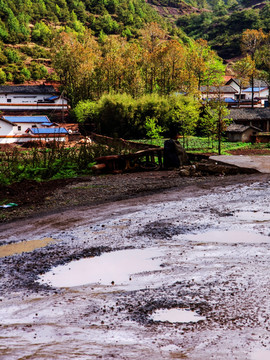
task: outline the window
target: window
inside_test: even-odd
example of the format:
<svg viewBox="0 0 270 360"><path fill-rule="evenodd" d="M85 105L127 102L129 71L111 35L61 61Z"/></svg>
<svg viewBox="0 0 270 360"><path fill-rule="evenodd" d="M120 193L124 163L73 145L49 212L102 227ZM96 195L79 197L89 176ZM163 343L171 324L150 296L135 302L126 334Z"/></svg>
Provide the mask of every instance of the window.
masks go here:
<svg viewBox="0 0 270 360"><path fill-rule="evenodd" d="M21 131L21 126L18 126L18 131Z"/></svg>
<svg viewBox="0 0 270 360"><path fill-rule="evenodd" d="M37 128L37 125L32 125L32 128Z"/></svg>
<svg viewBox="0 0 270 360"><path fill-rule="evenodd" d="M244 100L245 98L245 94L241 94L241 100ZM239 99L240 94L236 94L235 97L236 95L236 99Z"/></svg>
<svg viewBox="0 0 270 360"><path fill-rule="evenodd" d="M11 99L7 99L7 102L10 103L11 103Z"/></svg>

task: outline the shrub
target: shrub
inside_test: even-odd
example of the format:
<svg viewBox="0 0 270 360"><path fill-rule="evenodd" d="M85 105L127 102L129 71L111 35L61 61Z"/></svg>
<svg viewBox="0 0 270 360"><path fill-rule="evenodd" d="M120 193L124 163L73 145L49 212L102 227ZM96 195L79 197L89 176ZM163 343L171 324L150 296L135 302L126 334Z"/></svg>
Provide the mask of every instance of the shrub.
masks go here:
<svg viewBox="0 0 270 360"><path fill-rule="evenodd" d="M17 51L12 49L11 49L8 48L4 50L4 54L7 58L9 63L13 63L15 64L19 62L20 61L20 57Z"/></svg>
<svg viewBox="0 0 270 360"><path fill-rule="evenodd" d="M82 123L86 122L95 124L98 132L110 136L129 138L141 138L146 136L146 129L145 124L147 119L155 119L155 127L167 130L174 124L178 126L178 130L187 135L192 134L195 130L199 114L199 102L183 95L173 96L162 96L155 94L148 94L136 99L127 94L108 94L102 96L100 100L96 102L90 101L82 101L74 108L74 114L77 120Z"/></svg>
<svg viewBox="0 0 270 360"><path fill-rule="evenodd" d="M0 68L0 83L1 85L5 83L7 79L5 72Z"/></svg>

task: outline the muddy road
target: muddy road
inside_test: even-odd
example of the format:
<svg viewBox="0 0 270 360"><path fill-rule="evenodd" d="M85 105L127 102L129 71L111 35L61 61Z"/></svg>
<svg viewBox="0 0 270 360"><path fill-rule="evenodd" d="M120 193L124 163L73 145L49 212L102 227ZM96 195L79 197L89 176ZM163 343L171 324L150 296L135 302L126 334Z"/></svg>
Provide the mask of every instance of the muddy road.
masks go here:
<svg viewBox="0 0 270 360"><path fill-rule="evenodd" d="M1 282L0 313L0 360L31 359L129 359L256 360L270 359L270 274L269 270L270 240L270 175L258 175L254 180L230 184L228 180L216 186L204 188L193 185L184 189L174 189L163 193L52 214L41 217L0 225L0 260Z"/></svg>

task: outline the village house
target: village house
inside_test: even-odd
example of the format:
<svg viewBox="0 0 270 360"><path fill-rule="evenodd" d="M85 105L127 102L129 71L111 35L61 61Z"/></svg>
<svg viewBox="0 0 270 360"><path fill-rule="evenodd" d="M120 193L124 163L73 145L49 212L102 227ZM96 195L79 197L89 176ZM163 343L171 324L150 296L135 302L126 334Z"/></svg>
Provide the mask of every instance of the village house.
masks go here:
<svg viewBox="0 0 270 360"><path fill-rule="evenodd" d="M65 141L68 135L68 131L65 128L57 126L57 124L53 123L49 120L47 116L2 116L0 119L0 143L4 144L11 143L20 143L24 142L37 140L48 141L54 140L61 141Z"/></svg>
<svg viewBox="0 0 270 360"><path fill-rule="evenodd" d="M248 126L252 126L259 129L264 132L269 132L270 130L270 108L253 108L255 109L247 108L231 108L230 111L229 117L233 120L234 123L243 125Z"/></svg>
<svg viewBox="0 0 270 360"><path fill-rule="evenodd" d="M6 85L0 86L0 110L6 113L10 112L19 111L33 111L56 110L60 111L63 110L67 110L68 108L67 100L60 94L55 90L54 86L42 84L43 85L28 85L10 86Z"/></svg>
<svg viewBox="0 0 270 360"><path fill-rule="evenodd" d="M261 132L261 129L257 128L253 126L247 125L235 124L233 123L228 126L226 130L226 134L228 141L233 142L255 142L256 136L257 134Z"/></svg>
<svg viewBox="0 0 270 360"><path fill-rule="evenodd" d="M240 92L240 83L238 79L231 78L230 80L226 82L226 86L230 86L234 88L236 90L235 97L236 101L240 100L240 106L249 106L250 108L252 97L252 88L250 83L247 87L243 87L241 90L241 95ZM267 105L268 105L268 100L269 90L268 86L266 82L262 80L254 79L253 90L253 94L256 108L257 107L263 107Z"/></svg>
<svg viewBox="0 0 270 360"><path fill-rule="evenodd" d="M225 86L201 86L200 89L202 96L203 99L208 100L221 99L227 103L231 103L235 102L236 103L235 99L235 95L237 92L237 90L233 88L234 87L227 85L223 85Z"/></svg>

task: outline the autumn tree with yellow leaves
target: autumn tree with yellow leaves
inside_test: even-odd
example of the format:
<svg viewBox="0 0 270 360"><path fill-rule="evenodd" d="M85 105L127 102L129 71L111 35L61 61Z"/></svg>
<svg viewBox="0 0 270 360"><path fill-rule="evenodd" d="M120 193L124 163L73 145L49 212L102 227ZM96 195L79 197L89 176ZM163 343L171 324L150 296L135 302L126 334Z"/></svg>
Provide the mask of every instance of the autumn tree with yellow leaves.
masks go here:
<svg viewBox="0 0 270 360"><path fill-rule="evenodd" d="M224 72L224 67L221 60L209 46L205 40L198 40L188 44L183 44L178 38L172 38L155 22L142 29L138 39L129 41L123 37L112 35L107 36L102 39L97 39L87 31L78 37L71 33L62 33L54 43L53 52L53 64L72 107L82 100L86 99L97 100L105 93L126 93L136 97L146 94L156 93L162 95L167 95L173 93L198 94L200 86L218 84Z"/></svg>

